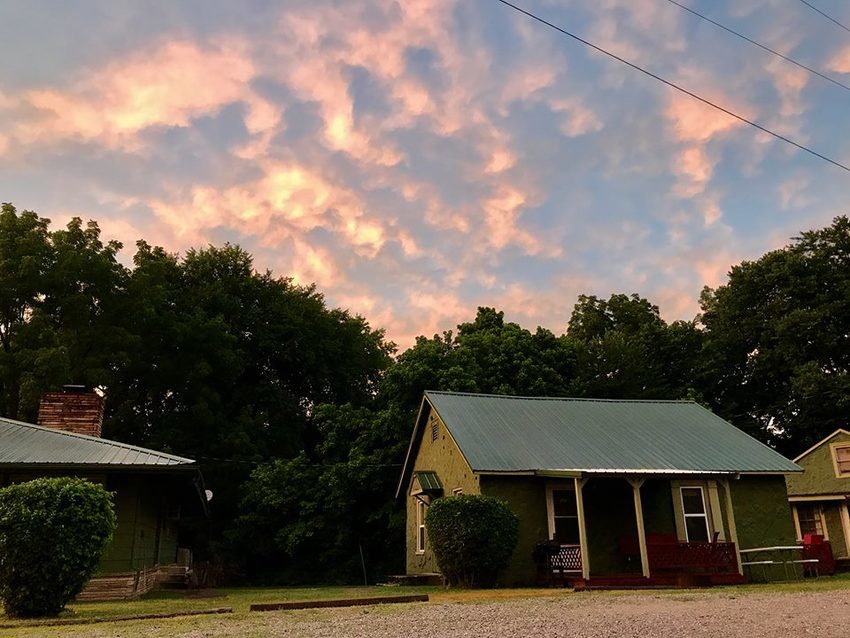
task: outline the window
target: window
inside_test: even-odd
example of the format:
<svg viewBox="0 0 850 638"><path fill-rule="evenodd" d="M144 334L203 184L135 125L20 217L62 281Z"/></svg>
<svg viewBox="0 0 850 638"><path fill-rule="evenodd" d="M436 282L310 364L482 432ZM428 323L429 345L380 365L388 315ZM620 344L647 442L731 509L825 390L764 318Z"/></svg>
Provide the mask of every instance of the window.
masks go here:
<svg viewBox="0 0 850 638"><path fill-rule="evenodd" d="M710 537L708 519L705 503L704 495L702 487L681 487L681 495L685 526L686 538L687 542L708 542Z"/></svg>
<svg viewBox="0 0 850 638"><path fill-rule="evenodd" d="M416 532L417 536L416 547L416 554L422 554L425 552L425 527L426 505L422 500L416 498Z"/></svg>
<svg viewBox="0 0 850 638"><path fill-rule="evenodd" d="M454 488L452 491L452 495L455 496L461 495L464 493L463 488Z"/></svg>
<svg viewBox="0 0 850 638"><path fill-rule="evenodd" d="M799 523L801 539L807 534L811 534L824 535L825 526L823 520L823 514L820 506L815 504L810 505L802 504L797 504L796 507Z"/></svg>
<svg viewBox="0 0 850 638"><path fill-rule="evenodd" d="M433 442L438 439L439 431L439 424L436 419L432 417L431 422L431 441Z"/></svg>
<svg viewBox="0 0 850 638"><path fill-rule="evenodd" d="M850 445L836 445L832 447L836 473L839 478L850 477Z"/></svg>
<svg viewBox="0 0 850 638"><path fill-rule="evenodd" d="M579 533L576 497L574 490L558 489L552 489L550 492L552 517L551 526L553 530L553 540L562 544L579 544Z"/></svg>

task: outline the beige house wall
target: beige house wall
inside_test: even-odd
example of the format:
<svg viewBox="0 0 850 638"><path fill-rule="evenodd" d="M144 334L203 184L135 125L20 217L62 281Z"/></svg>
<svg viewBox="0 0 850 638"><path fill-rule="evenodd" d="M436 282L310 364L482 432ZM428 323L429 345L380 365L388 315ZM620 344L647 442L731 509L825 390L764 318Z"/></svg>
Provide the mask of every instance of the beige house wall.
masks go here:
<svg viewBox="0 0 850 638"><path fill-rule="evenodd" d="M460 489L466 494L480 494L479 477L474 474L442 421L430 406L426 404L428 412L425 416L423 432L419 433L420 439L411 477L406 488L405 496L406 504L406 565L408 574L435 573L439 571L435 561L426 535L425 553L417 553L416 548L417 531L416 518L416 499L410 495L414 474L419 471L435 471L442 484L445 496L451 496L454 490ZM432 428L436 424L436 439L432 439Z"/></svg>

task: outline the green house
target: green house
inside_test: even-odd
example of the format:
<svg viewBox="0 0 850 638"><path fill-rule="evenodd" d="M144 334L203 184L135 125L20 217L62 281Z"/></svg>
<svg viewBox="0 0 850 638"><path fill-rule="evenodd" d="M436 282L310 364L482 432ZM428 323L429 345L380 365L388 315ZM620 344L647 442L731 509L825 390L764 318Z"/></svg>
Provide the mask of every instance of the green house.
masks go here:
<svg viewBox="0 0 850 638"><path fill-rule="evenodd" d="M139 594L154 584L158 567L178 563L178 547L187 547L192 539L183 536L186 520L206 518L206 501L198 465L192 460L148 449L70 431L0 418L0 487L41 477L58 476L76 476L100 483L113 492L117 518L116 532L102 559L98 572L102 587L91 597L118 598Z"/></svg>
<svg viewBox="0 0 850 638"><path fill-rule="evenodd" d="M676 584L688 581L727 583L743 581L747 559L740 550L793 545L795 534L784 477L801 471L797 465L694 402L539 398L426 391L409 446L397 492L406 499L407 525L406 565L409 576L438 573L425 528L426 509L434 499L459 494L483 494L503 499L520 519L520 539L502 580L503 584L531 584L550 574L551 564L541 561L541 549L557 547L558 570L571 581L602 585Z"/></svg>
<svg viewBox="0 0 850 638"><path fill-rule="evenodd" d="M831 544L833 555L842 563L850 568L850 432L840 428L804 452L794 460L803 468L805 473L787 476L786 482L794 520L797 539L802 540L808 534L820 535Z"/></svg>

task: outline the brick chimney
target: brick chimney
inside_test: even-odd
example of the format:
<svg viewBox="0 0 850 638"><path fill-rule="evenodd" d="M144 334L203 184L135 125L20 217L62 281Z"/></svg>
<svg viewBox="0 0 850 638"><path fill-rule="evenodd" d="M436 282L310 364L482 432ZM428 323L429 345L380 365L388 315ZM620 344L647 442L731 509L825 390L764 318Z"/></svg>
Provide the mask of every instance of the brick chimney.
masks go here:
<svg viewBox="0 0 850 638"><path fill-rule="evenodd" d="M101 436L104 408L104 401L103 397L85 386L75 385L64 385L62 391L44 393L39 404L38 425L50 428L97 437Z"/></svg>

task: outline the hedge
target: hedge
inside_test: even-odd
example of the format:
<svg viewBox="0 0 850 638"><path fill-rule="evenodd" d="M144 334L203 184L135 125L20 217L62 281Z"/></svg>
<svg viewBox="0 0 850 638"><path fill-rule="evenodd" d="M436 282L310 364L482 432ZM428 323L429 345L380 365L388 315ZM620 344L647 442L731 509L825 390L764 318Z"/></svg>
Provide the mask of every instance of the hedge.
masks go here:
<svg viewBox="0 0 850 638"><path fill-rule="evenodd" d="M518 518L503 501L491 497L476 495L459 495L435 500L428 508L425 522L431 548L434 553L439 569L449 584L464 587L490 587L495 585L498 574L507 565L518 541Z"/></svg>
<svg viewBox="0 0 850 638"><path fill-rule="evenodd" d="M112 537L116 523L111 494L98 484L75 478L41 478L0 489L0 601L9 617L35 617L56 615L81 591L96 569L102 554Z"/></svg>

